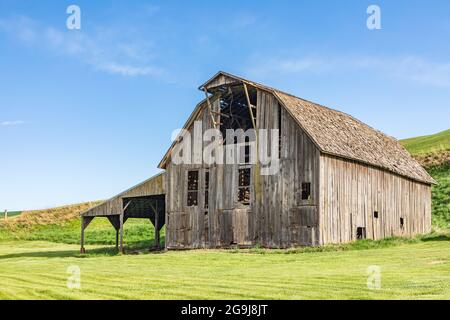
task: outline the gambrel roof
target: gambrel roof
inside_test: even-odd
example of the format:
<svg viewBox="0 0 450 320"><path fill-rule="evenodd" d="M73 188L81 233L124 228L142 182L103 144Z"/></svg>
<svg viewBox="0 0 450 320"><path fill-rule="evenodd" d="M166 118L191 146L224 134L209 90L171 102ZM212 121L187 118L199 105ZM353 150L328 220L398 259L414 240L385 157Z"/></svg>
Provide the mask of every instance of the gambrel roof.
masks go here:
<svg viewBox="0 0 450 320"><path fill-rule="evenodd" d="M347 114L297 97L273 88L223 72L219 72L213 77L200 87L200 89L209 91L219 84L230 84L242 82L249 86L272 93L278 100L281 105L286 109L315 144L322 153L359 162L383 169L419 182L430 184L437 183L395 138L388 136ZM164 166L172 149L170 149L159 166ZM185 128L191 125L189 120Z"/></svg>

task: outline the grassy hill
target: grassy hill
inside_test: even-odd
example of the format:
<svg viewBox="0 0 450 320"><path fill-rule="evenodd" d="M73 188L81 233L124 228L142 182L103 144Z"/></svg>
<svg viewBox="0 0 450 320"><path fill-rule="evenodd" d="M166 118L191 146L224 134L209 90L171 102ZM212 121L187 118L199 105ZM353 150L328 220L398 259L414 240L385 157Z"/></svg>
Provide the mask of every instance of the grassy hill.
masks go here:
<svg viewBox="0 0 450 320"><path fill-rule="evenodd" d="M439 153L443 151L450 151L450 129L442 132L428 136L424 136L402 140L401 142L406 149L413 155L422 155L426 154Z"/></svg>

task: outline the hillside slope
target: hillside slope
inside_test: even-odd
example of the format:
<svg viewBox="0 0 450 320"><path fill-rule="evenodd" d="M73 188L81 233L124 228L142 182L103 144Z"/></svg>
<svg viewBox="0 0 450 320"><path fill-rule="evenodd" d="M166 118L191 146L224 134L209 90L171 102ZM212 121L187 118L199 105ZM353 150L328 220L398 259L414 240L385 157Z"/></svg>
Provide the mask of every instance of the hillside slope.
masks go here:
<svg viewBox="0 0 450 320"><path fill-rule="evenodd" d="M40 210L26 211L21 212L21 214L14 219L7 222L6 224L11 226L18 227L27 227L43 225L55 224L59 224L79 218L79 214L83 211L100 203L101 202L96 201L91 202L83 203L80 204L70 205L47 209ZM2 223L5 224L4 220Z"/></svg>
<svg viewBox="0 0 450 320"><path fill-rule="evenodd" d="M446 163L450 162L450 129L442 132L432 135L413 138L400 141L405 148L426 168L430 168L442 165Z"/></svg>
<svg viewBox="0 0 450 320"><path fill-rule="evenodd" d="M413 138L400 141L405 148L421 163L439 184L433 187L432 196L433 224L434 228L446 228L450 227L450 129L442 132L432 135Z"/></svg>
<svg viewBox="0 0 450 320"><path fill-rule="evenodd" d="M407 139L401 141L402 145L413 155L421 155L425 154L438 153L444 151L450 151L450 129L445 131L431 135L418 137Z"/></svg>

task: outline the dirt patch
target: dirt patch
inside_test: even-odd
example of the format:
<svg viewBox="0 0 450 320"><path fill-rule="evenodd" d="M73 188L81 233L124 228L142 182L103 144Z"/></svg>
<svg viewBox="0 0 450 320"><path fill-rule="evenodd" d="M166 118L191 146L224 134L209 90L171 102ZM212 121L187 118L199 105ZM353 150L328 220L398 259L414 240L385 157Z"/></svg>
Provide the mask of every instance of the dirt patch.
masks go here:
<svg viewBox="0 0 450 320"><path fill-rule="evenodd" d="M413 157L424 167L429 168L443 165L446 163L450 163L450 151L440 151L442 152L438 152L424 155L417 155Z"/></svg>

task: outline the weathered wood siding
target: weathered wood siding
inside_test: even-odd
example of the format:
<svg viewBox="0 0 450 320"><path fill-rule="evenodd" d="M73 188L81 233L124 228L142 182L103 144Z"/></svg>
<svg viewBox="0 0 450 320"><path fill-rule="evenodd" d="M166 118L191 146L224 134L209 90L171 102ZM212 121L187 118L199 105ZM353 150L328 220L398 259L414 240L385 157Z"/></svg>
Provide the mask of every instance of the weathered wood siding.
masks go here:
<svg viewBox="0 0 450 320"><path fill-rule="evenodd" d="M250 165L228 164L208 166L202 165L175 165L170 161L166 167L167 196L166 201L167 214L166 221L166 248L177 248L224 247L234 245L246 246L259 244L268 247L287 247L295 245L318 245L319 164L320 154L316 147L284 108L280 108L279 103L273 95L264 91L257 91L257 117L256 122L259 129L278 129L281 123L281 154L280 171L268 176L260 175L261 169L259 165ZM248 207L237 202L238 184L238 169L250 166L252 170L251 193L251 202ZM199 189L198 206L187 207L187 174L188 170L199 170ZM212 127L212 123L206 104L196 119L203 121L203 131ZM203 190L205 170L209 170L209 210L204 209L204 194ZM304 181L312 184L312 193L310 200L301 200L301 186ZM265 152L270 155L271 146L270 142ZM213 103L213 109L218 110L218 101ZM188 129L193 136L193 123Z"/></svg>
<svg viewBox="0 0 450 320"><path fill-rule="evenodd" d="M380 239L393 236L411 236L431 232L431 187L388 172L386 171L352 161L324 155L320 159L320 244L337 243L343 243L356 240L356 231L358 227L366 228L366 237L372 239ZM400 227L400 218L404 218L404 228ZM378 218L374 217L374 212L378 212Z"/></svg>
<svg viewBox="0 0 450 320"><path fill-rule="evenodd" d="M285 109L281 108L274 96L263 91L259 91L257 108L258 128L278 129L280 122L281 144L280 171L273 175L263 176L259 174L258 170L254 170L255 186L256 191L254 204L252 210L255 224L253 226L254 242L270 247L286 247L298 245L311 245L316 244L318 237L318 229L319 177L319 160L320 154L317 148ZM302 183L311 183L311 198L307 200L301 200L301 191ZM267 149L271 150L270 143Z"/></svg>
<svg viewBox="0 0 450 320"><path fill-rule="evenodd" d="M123 205L122 198L156 195L161 195L166 193L165 182L164 177L165 173L161 173L153 177L136 186L131 188L124 192L116 196L93 208L82 214L82 215L86 217L93 216L104 216L117 215L121 214Z"/></svg>
<svg viewBox="0 0 450 320"><path fill-rule="evenodd" d="M211 215L206 215L204 207L204 191L202 187L204 186L205 170L209 167L204 164L178 165L170 161L166 167L166 183L167 187L166 206L166 248L198 248L205 247L209 238L209 226L214 222L209 218L215 214L210 209ZM199 183L198 206L190 207L187 206L187 175L189 170L199 170ZM213 128L212 120L205 102L200 108L200 112L194 121L202 121L202 133L208 129ZM191 144L192 157L194 152L194 123L186 130L188 130L192 137ZM219 106L217 100L212 102L214 110L218 111ZM210 190L210 199L214 196ZM210 187L211 185L211 177L212 173L210 173ZM208 143L204 142L204 146Z"/></svg>

